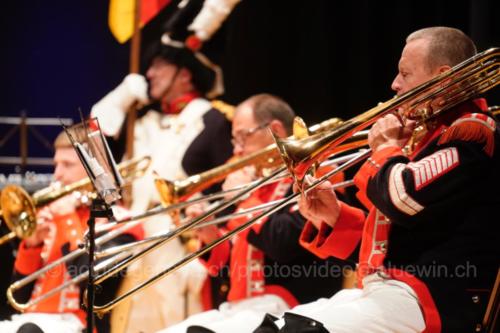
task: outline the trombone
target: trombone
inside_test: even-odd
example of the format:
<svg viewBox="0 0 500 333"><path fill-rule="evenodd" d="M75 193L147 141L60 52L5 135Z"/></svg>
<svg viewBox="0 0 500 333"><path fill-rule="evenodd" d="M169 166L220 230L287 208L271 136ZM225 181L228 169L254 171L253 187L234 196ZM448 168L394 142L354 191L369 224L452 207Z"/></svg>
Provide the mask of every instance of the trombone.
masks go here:
<svg viewBox="0 0 500 333"><path fill-rule="evenodd" d="M193 194L203 190L218 182L222 181L226 176L235 171L249 165L253 165L257 166L259 173L267 173L270 169L283 164L278 150L276 144L272 144L261 150L196 175L191 176L182 180L172 181L159 178L155 179L155 185L159 194L163 206L165 207L183 200ZM323 132L336 127L344 122L339 118L332 118L307 128L300 117L296 117L293 128L293 135L290 137L303 137L305 132L314 134ZM352 140L353 146L358 147L366 145L367 133L363 133ZM352 147L344 146L345 151Z"/></svg>
<svg viewBox="0 0 500 333"><path fill-rule="evenodd" d="M243 224L216 240L195 252L188 255L176 263L134 288L126 292L122 295L102 306L94 305L94 312L101 317L106 313L125 300L141 290L153 284L165 276L179 269L190 262L199 257L230 238L236 234L250 227L257 221L280 210L297 199L300 193L298 192L281 200L267 210ZM285 171L285 166L272 173L268 178L264 178L257 184L249 187L231 199L222 203L206 212L192 221L160 237L160 240L144 249L132 257L126 259L108 271L100 274L95 279L95 283L99 284L122 269L127 267L160 246L186 231L194 228L209 217L217 212L226 208L231 205L239 199L257 188L257 185L263 183ZM310 190L315 187L332 176L354 165L368 157L370 154L370 149L360 153L341 166L325 174L310 186Z"/></svg>
<svg viewBox="0 0 500 333"><path fill-rule="evenodd" d="M228 193L235 192L255 183L251 183L241 187L206 195L200 197L187 200L193 194L203 190L222 180L228 175L233 172L248 165L256 165L262 173L266 173L272 168L283 164L279 154L276 144L272 144L264 149L201 173L179 180L172 181L159 178L155 179L155 184L161 199L161 205L155 207L145 212L116 221L111 221L108 225L104 225L95 230L102 231L112 227L117 224L126 223L142 219L159 214L180 209L195 203L214 200L223 197ZM336 153L342 152L365 146L367 143L367 131L361 131L348 140L343 146L336 149ZM312 133L319 133L339 126L343 122L338 118L332 118L310 127L308 131ZM294 137L297 131L306 132L305 125L300 125L296 123L294 126ZM266 185L263 182L260 186Z"/></svg>
<svg viewBox="0 0 500 333"><path fill-rule="evenodd" d="M283 198L245 209L228 214L200 224L194 227L194 229L202 228L207 226L216 225L226 222L234 218L244 216L262 211L280 204L289 198ZM145 245L152 242L161 240L165 238L169 237L170 232L156 235L134 242L116 246L96 252L96 258L103 258L119 253L132 250L139 246ZM355 185L353 180L346 180L332 185L332 190L335 190ZM298 201L296 196L293 200L287 201L288 204ZM187 221L183 221L182 224L189 222Z"/></svg>
<svg viewBox="0 0 500 333"><path fill-rule="evenodd" d="M416 121L418 126L430 121L443 112L471 98L489 90L498 85L500 48L491 48L468 59L447 71L407 92L401 96L397 96L345 122L331 131L310 136L302 140L286 139L276 139L279 150L287 166L297 182L301 181L307 172L317 161L321 161L331 155L331 150L349 138L358 131L366 128L382 117L401 108L405 111L405 116Z"/></svg>
<svg viewBox="0 0 500 333"><path fill-rule="evenodd" d="M0 245L16 237L23 239L32 235L36 229L36 210L37 208L48 204L74 191L85 192L89 193L85 200L91 199L94 194L92 192L92 185L89 178L88 177L57 189L50 187L35 192L32 197L23 189L19 186L11 185L6 186L2 191L0 195L0 205L1 209L0 213L5 221L7 226L12 231L0 238ZM151 158L148 155L123 162L118 165L118 169L123 178L129 181L135 178L140 177L146 172L151 162Z"/></svg>
<svg viewBox="0 0 500 333"><path fill-rule="evenodd" d="M36 207L42 206L62 197L73 191L89 190L92 186L89 179L85 178L72 184L63 187L55 191L49 188L39 191L34 194L33 199L23 190L17 186L13 186L9 193L13 198L14 203L21 201L22 205L18 204L19 207L14 207L9 203L7 212L12 216L19 216L16 221L20 221L20 229L27 225L24 221L32 219L35 221L34 228L31 233L35 231L36 227ZM88 277L88 273L83 273L72 279L60 286L24 304L17 302L14 296L14 292L34 281L39 277L60 264L70 261L87 252L85 248L80 248L54 261L35 272L13 283L7 290L7 297L10 304L17 310L23 312L31 306L44 300L61 290L72 284L81 282ZM124 179L128 182L135 178L142 176L146 171L150 164L151 160L150 156L146 156L119 163L118 169ZM112 231L96 239L95 244L98 246L118 236L140 222L131 225L123 226ZM113 260L109 259L104 263L97 265L96 268L103 269L110 267L127 256L123 254ZM13 237L18 235L12 231Z"/></svg>
<svg viewBox="0 0 500 333"><path fill-rule="evenodd" d="M288 169L297 182L301 182L307 172L313 165L326 159L338 147L355 133L373 124L377 119L401 108L405 109L407 118L415 119L423 124L450 108L479 94L487 91L498 85L500 49L494 48L485 51L455 66L448 71L443 73L400 96L395 97L347 121L330 131L324 133L311 136L301 140L277 140L277 145ZM281 203L269 209L227 234L203 248L189 255L145 282L130 290L121 296L101 306L95 306L94 310L98 315L102 315L129 297L154 283L163 277L202 255L239 232L251 226L254 222L279 210L301 193L297 192L289 197ZM97 276L95 282L100 283L118 270L122 269L172 238L191 229L213 214L227 207L254 189L257 185L252 185L229 200L212 209L189 223L178 228L171 233L170 237L160 241L143 250L133 257L125 260L110 271ZM370 155L371 151L367 150L338 168L326 174L302 190L306 192L315 187L333 175L361 161ZM281 167L256 184L262 183L275 177L283 171L286 167Z"/></svg>
<svg viewBox="0 0 500 333"><path fill-rule="evenodd" d="M22 313L32 306L50 297L69 286L75 284L82 282L88 278L88 271L82 273L76 276L46 293L41 295L34 299L29 300L28 302L23 304L18 302L15 298L14 293L37 279L48 271L61 264L74 259L87 252L85 248L79 248L56 260L47 265L35 272L11 284L7 290L7 299L11 306ZM136 224L122 226L96 239L95 241L96 247L120 235L125 231L131 228L141 222L136 222ZM111 267L127 257L131 253L123 252L116 256L105 260L95 266L95 271L101 271Z"/></svg>
<svg viewBox="0 0 500 333"><path fill-rule="evenodd" d="M99 251L96 252L96 257L99 258L106 257L122 251L130 250L138 246L142 246L155 241L160 241L165 238L171 237L173 231L171 230L164 233L148 237L142 240L121 245ZM195 226L194 229L201 228L210 225L217 225L239 216L244 216L248 214L258 212L280 203L283 199L276 200L239 211L234 212L230 214L218 217L214 219ZM332 165L346 162L353 158L358 156L361 152L356 152L327 161L324 165ZM334 184L334 189L342 188L354 185L352 179ZM246 187L255 183L256 181L237 187L228 191L223 191L224 195L230 191L236 190L240 191ZM289 177L287 172L283 172L282 174L277 176L273 181L283 178ZM207 208L208 209L216 207L220 202L216 202ZM188 223L189 219L180 222L181 225Z"/></svg>

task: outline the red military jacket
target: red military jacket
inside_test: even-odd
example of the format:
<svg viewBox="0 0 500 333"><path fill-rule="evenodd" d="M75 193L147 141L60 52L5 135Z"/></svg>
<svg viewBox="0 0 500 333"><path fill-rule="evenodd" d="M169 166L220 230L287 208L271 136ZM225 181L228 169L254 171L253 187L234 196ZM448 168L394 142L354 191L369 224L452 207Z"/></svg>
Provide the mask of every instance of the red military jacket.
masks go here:
<svg viewBox="0 0 500 333"><path fill-rule="evenodd" d="M64 251L73 251L77 249L87 227L87 221L89 217L89 209L86 205L60 215L55 215L51 225L51 231L44 242L43 246L27 248L23 240L20 244L14 267L16 275L21 277L29 275L60 258L64 255ZM52 313L74 313L85 324L87 315L80 305L80 286L72 285L27 309L27 312ZM35 299L69 280L81 272L69 272L67 263L56 266L42 275L35 282L29 299ZM136 239L143 239L143 233L142 228L136 226L126 231ZM77 265L69 269L81 271Z"/></svg>
<svg viewBox="0 0 500 333"><path fill-rule="evenodd" d="M298 303L294 296L287 290L281 286L277 285L266 285L263 270L265 254L259 249L249 243L247 239L248 235L251 231L258 233L267 220L266 217L257 222L250 228L243 231L233 237L232 244L226 242L213 249L208 260L203 262L208 270L209 275L216 276L221 268L229 262L229 267L230 285L228 297L228 301L235 301L258 295L271 294L275 294L281 297L291 306L297 305ZM291 180L283 180L262 187L255 191L245 200L238 204L236 212L265 203L283 198L290 188ZM229 221L225 232L233 230L253 217L258 215L260 211L247 216L235 218ZM207 300L204 303L208 304Z"/></svg>

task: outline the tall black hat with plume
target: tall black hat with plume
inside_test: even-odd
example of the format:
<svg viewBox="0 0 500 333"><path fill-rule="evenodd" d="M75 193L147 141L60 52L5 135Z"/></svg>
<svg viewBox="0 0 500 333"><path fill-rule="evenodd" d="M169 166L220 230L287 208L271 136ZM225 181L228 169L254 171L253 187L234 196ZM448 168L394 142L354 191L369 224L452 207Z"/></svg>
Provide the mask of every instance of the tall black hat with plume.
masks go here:
<svg viewBox="0 0 500 333"><path fill-rule="evenodd" d="M222 73L220 67L213 63L200 51L203 45L217 30L233 8L241 0L184 0L179 4L179 8L172 16L166 24L160 41L156 42L149 51L149 58L160 57L180 67L184 67L190 70L192 74L192 82L199 92L210 98L220 95L224 92Z"/></svg>

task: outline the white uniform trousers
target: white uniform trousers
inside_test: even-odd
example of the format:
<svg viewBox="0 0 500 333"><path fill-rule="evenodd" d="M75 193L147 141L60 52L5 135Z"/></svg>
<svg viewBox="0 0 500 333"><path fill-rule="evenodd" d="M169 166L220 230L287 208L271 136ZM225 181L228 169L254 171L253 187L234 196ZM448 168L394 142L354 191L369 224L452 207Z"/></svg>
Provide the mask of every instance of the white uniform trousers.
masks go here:
<svg viewBox="0 0 500 333"><path fill-rule="evenodd" d="M218 333L251 333L262 321L266 313L270 313L276 316L280 316L289 309L288 305L282 298L275 295L264 295L250 298L235 302L226 302L220 305L219 310L211 310L191 316L184 321L159 332L160 333L177 333L186 332L187 328L194 325L201 326L212 330Z"/></svg>
<svg viewBox="0 0 500 333"><path fill-rule="evenodd" d="M26 323L33 323L40 327L44 332L57 333L80 333L84 327L83 325L76 315L69 313L60 314L38 313L27 313L25 314L13 315L10 321L0 321L0 332L5 333L16 333L20 326Z"/></svg>
<svg viewBox="0 0 500 333"><path fill-rule="evenodd" d="M328 331L338 333L392 333L409 333L422 332L425 328L424 318L415 292L405 283L391 279L385 279L376 274L371 274L363 279L363 289L354 288L342 290L329 299L323 298L311 303L298 306L289 311L321 322ZM284 320L282 319L276 322L280 328L284 325Z"/></svg>

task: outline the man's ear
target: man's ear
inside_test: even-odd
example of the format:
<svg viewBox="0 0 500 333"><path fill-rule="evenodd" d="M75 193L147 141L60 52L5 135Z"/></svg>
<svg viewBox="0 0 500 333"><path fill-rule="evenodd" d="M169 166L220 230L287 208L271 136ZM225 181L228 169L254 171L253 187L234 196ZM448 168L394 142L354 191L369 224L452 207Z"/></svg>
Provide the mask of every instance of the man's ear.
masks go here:
<svg viewBox="0 0 500 333"><path fill-rule="evenodd" d="M451 66L447 65L443 65L439 67L438 70L438 74L441 74L451 69Z"/></svg>
<svg viewBox="0 0 500 333"><path fill-rule="evenodd" d="M192 74L191 71L184 67L179 70L178 76L181 82L190 82L192 78Z"/></svg>
<svg viewBox="0 0 500 333"><path fill-rule="evenodd" d="M287 132L282 122L278 120L274 119L269 123L269 127L275 135L276 135L281 138L288 137Z"/></svg>
<svg viewBox="0 0 500 333"><path fill-rule="evenodd" d="M451 66L447 65L441 65L443 66L439 66L436 71L436 76L448 71L451 69ZM440 87L445 87L451 82L451 78L450 80L449 78L440 83Z"/></svg>

